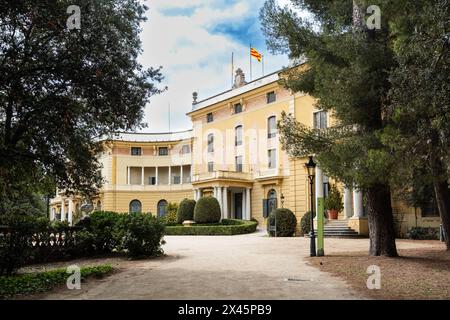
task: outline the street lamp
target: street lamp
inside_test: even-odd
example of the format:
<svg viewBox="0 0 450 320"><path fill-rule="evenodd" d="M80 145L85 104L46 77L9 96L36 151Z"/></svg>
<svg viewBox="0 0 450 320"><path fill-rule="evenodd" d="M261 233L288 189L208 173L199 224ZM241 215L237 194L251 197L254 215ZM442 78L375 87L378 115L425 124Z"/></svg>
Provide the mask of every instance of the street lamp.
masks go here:
<svg viewBox="0 0 450 320"><path fill-rule="evenodd" d="M314 198L313 189L315 174L316 163L313 161L313 157L311 155L309 158L309 162L305 164L306 169L307 169L310 186L311 208L311 221L310 242L310 255L311 257L316 256L315 234L314 231Z"/></svg>

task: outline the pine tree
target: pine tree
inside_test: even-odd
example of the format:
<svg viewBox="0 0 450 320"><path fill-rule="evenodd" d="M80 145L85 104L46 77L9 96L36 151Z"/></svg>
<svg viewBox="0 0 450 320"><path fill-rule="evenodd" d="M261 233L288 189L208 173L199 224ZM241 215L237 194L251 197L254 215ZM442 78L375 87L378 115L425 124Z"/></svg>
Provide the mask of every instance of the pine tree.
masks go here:
<svg viewBox="0 0 450 320"><path fill-rule="evenodd" d="M329 111L338 121L337 125L327 130L317 130L309 128L297 122L289 115L284 114L280 124L281 142L290 155L297 156L315 154L320 165L327 174L349 185L356 185L365 192L368 211L370 245L369 254L375 255L397 256L391 198L389 175L393 160L389 149L380 141L380 135L386 124L385 113L388 103L388 93L390 89L389 72L396 64L391 46L389 23L391 17L387 14L383 15L381 30L368 30L363 21L356 25L353 12L364 12L368 5L362 1L349 1L295 0L291 1L292 6L302 11L307 11L313 15L313 21L302 18L292 9L288 7L281 8L272 0L267 0L261 12L261 18L268 45L275 52L287 52L292 60L307 59L306 67L291 71L285 82L286 86L296 92L305 92L317 98L317 108ZM379 5L387 5L388 1L371 1ZM383 12L390 12L384 8Z"/></svg>

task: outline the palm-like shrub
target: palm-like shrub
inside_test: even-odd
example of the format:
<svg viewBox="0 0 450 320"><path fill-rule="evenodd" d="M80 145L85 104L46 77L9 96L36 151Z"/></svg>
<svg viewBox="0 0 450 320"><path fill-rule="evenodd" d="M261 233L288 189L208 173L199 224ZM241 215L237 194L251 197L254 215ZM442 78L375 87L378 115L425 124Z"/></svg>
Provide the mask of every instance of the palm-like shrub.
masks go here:
<svg viewBox="0 0 450 320"><path fill-rule="evenodd" d="M220 222L221 218L221 212L219 203L217 199L213 197L203 197L198 200L195 206L194 213L194 221L197 223L215 223Z"/></svg>

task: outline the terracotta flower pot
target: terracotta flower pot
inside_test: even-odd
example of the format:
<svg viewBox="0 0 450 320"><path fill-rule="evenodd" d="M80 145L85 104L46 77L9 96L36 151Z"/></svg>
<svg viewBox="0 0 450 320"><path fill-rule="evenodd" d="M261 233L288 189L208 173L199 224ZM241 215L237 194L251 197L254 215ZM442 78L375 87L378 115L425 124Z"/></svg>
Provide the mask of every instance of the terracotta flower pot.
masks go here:
<svg viewBox="0 0 450 320"><path fill-rule="evenodd" d="M336 210L329 210L327 211L328 217L329 219L334 220L338 219L338 213L340 213Z"/></svg>

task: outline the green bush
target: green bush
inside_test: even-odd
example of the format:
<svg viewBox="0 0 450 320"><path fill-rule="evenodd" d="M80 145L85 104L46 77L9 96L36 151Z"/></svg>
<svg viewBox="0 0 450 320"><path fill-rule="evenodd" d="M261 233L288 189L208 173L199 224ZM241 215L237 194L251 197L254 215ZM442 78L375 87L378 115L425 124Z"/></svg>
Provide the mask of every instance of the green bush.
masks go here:
<svg viewBox="0 0 450 320"><path fill-rule="evenodd" d="M132 214L122 216L119 223L117 225L114 233L116 238L120 240L119 250L125 251L130 257L137 258L147 256L156 256L163 253L161 246L164 242L162 238L164 234L165 228L164 222L160 219L144 213L130 213Z"/></svg>
<svg viewBox="0 0 450 320"><path fill-rule="evenodd" d="M415 240L438 240L439 238L439 228L431 228L417 227L413 227L407 234L408 238Z"/></svg>
<svg viewBox="0 0 450 320"><path fill-rule="evenodd" d="M196 203L196 201L194 200L189 199L185 199L181 201L181 202L177 212L177 223L180 224L187 220L193 220L194 218L194 211Z"/></svg>
<svg viewBox="0 0 450 320"><path fill-rule="evenodd" d="M167 213L165 217L164 218L166 225L173 225L177 223L177 218L178 204L176 203L169 203L167 207Z"/></svg>
<svg viewBox="0 0 450 320"><path fill-rule="evenodd" d="M218 223L221 219L221 212L219 203L217 199L213 197L203 197L198 200L195 206L194 211L194 221L197 223Z"/></svg>
<svg viewBox="0 0 450 320"><path fill-rule="evenodd" d="M301 230L303 235L306 235L310 233L311 229L311 211L308 211L302 216L301 221Z"/></svg>
<svg viewBox="0 0 450 320"><path fill-rule="evenodd" d="M57 269L49 271L36 273L31 273L12 276L0 276L0 299L6 299L18 294L28 294L42 292L49 290L58 285L66 283L69 274L67 273L66 269ZM86 278L90 276L102 277L112 272L113 268L108 265L100 265L98 266L80 268L81 277Z"/></svg>
<svg viewBox="0 0 450 320"><path fill-rule="evenodd" d="M255 232L257 227L258 223L257 221L248 221L229 219L223 219L220 224L197 225L189 226L170 226L166 227L166 234L169 235L231 235L246 234Z"/></svg>
<svg viewBox="0 0 450 320"><path fill-rule="evenodd" d="M10 214L0 215L0 226L4 226L0 230L0 275L12 274L23 265L32 260L35 253L33 249L32 238L34 234L47 227L48 227L48 219L32 215L20 214L16 215Z"/></svg>
<svg viewBox="0 0 450 320"><path fill-rule="evenodd" d="M86 231L88 232L84 234L85 239L82 240L86 241L91 242L93 246L93 251L96 253L110 253L116 247L118 240L113 236L113 231L120 220L121 214L115 212L107 211L95 211L90 216L89 223ZM91 235L92 239L89 239L89 234Z"/></svg>
<svg viewBox="0 0 450 320"><path fill-rule="evenodd" d="M275 231L271 231L270 226L275 226L275 221L276 219L276 233L277 237L289 237L294 236L297 224L297 220L295 216L291 210L282 208L277 209L272 211L268 217L267 226L268 232L270 236L275 236Z"/></svg>

